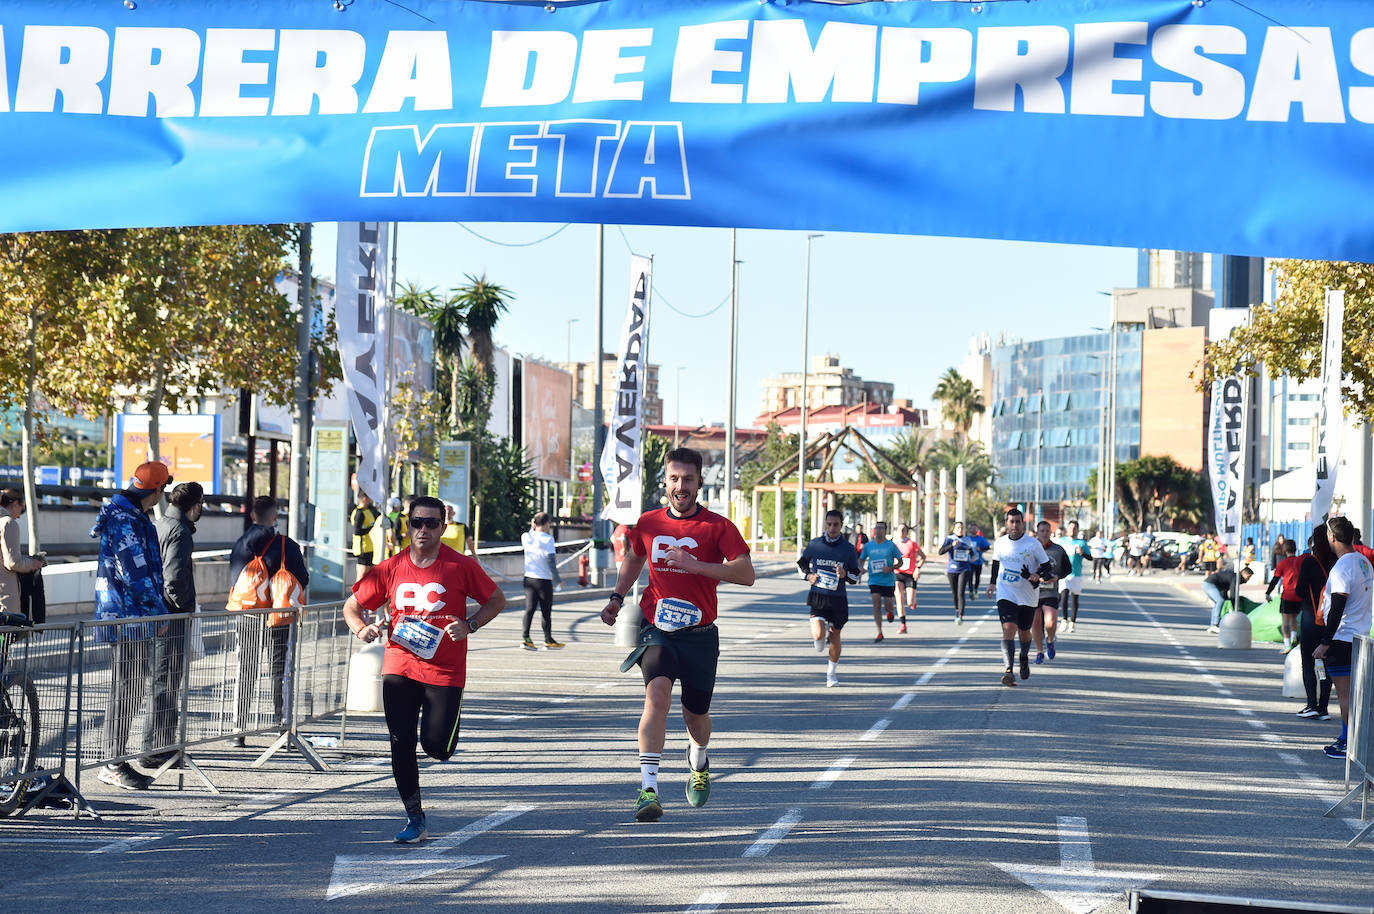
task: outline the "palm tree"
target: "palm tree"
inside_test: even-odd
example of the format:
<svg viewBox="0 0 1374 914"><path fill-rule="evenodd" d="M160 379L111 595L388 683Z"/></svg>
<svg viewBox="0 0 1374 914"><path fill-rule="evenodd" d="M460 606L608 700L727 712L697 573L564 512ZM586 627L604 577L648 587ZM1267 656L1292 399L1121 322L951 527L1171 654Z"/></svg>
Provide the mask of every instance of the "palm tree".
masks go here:
<svg viewBox="0 0 1374 914"><path fill-rule="evenodd" d="M432 326L436 362L447 369L449 380L449 426L456 430L461 424L459 405L459 367L465 342L466 314L456 299L442 296L432 288L422 289L409 281L401 285L395 302L404 310L427 319Z"/></svg>
<svg viewBox="0 0 1374 914"><path fill-rule="evenodd" d="M884 450L891 458L919 480L931 466L930 437L914 430L896 437Z"/></svg>
<svg viewBox="0 0 1374 914"><path fill-rule="evenodd" d="M467 283L452 289L453 297L450 301L462 310L472 354L487 373L494 372L494 346L492 336L495 327L515 296L507 288L488 282L484 274L478 279L467 273Z"/></svg>
<svg viewBox="0 0 1374 914"><path fill-rule="evenodd" d="M972 381L964 377L955 369L951 367L941 376L932 395L941 406L942 417L953 426L957 433L966 440L975 416L984 412L986 407L980 391L976 389Z"/></svg>
<svg viewBox="0 0 1374 914"><path fill-rule="evenodd" d="M962 464L965 468L967 487L972 490L980 490L991 484L996 476L996 469L981 442L965 440L961 442L943 438L930 449L929 464L933 470L947 469L952 477L956 467Z"/></svg>

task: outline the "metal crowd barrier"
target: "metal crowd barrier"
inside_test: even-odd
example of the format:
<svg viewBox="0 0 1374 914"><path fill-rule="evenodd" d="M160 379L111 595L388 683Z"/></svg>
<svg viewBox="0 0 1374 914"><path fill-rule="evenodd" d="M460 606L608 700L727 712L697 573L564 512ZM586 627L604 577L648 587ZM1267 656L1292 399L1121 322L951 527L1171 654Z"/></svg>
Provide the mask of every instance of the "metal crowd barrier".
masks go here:
<svg viewBox="0 0 1374 914"><path fill-rule="evenodd" d="M1362 635L1356 635L1354 641L1354 654L1350 688L1346 765L1346 786L1350 786L1352 779L1356 782L1354 787L1324 815L1330 817L1338 815L1341 809L1358 799L1361 805L1361 822L1369 817L1371 799L1374 798L1374 640ZM1346 846L1355 846L1374 832L1374 822L1370 822Z"/></svg>
<svg viewBox="0 0 1374 914"><path fill-rule="evenodd" d="M23 814L38 805L88 807L65 775L69 749L69 727L77 626L57 623L37 626L21 625L0 626L0 816Z"/></svg>

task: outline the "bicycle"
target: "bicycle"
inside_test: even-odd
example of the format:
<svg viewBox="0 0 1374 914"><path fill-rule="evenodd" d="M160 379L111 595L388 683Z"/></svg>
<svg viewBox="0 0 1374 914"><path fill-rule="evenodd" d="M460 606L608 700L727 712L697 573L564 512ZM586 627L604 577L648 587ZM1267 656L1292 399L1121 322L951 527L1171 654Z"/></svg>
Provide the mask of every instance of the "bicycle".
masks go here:
<svg viewBox="0 0 1374 914"><path fill-rule="evenodd" d="M26 671L6 672L11 645L27 636L25 631L0 632L0 780L15 778L0 784L0 817L8 816L23 806L29 778L16 777L35 770L39 738L39 706L36 686ZM0 628L32 628L28 618L16 614L0 613Z"/></svg>

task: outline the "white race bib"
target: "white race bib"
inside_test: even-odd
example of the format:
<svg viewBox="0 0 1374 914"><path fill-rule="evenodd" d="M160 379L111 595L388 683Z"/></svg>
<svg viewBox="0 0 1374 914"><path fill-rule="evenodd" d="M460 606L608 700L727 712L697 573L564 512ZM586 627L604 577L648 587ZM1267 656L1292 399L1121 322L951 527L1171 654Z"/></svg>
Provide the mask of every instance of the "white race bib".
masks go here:
<svg viewBox="0 0 1374 914"><path fill-rule="evenodd" d="M702 610L687 601L674 598L661 598L657 604L653 623L659 630L671 632L698 625L702 619Z"/></svg>
<svg viewBox="0 0 1374 914"><path fill-rule="evenodd" d="M967 547L955 547L953 553L955 562L968 562L972 560L972 550Z"/></svg>
<svg viewBox="0 0 1374 914"><path fill-rule="evenodd" d="M834 591L838 590L838 574L834 569L830 570L818 568L815 571L816 579L815 586L825 590Z"/></svg>
<svg viewBox="0 0 1374 914"><path fill-rule="evenodd" d="M890 569L890 565L888 559L870 559L868 563L868 572L871 574L886 574Z"/></svg>
<svg viewBox="0 0 1374 914"><path fill-rule="evenodd" d="M393 629L391 637L397 644L421 658L428 660L433 658L444 634L443 630L421 620L407 617Z"/></svg>
<svg viewBox="0 0 1374 914"><path fill-rule="evenodd" d="M1004 570L1001 573L1001 578L1004 583L1011 585L1019 584L1023 579L1019 572Z"/></svg>

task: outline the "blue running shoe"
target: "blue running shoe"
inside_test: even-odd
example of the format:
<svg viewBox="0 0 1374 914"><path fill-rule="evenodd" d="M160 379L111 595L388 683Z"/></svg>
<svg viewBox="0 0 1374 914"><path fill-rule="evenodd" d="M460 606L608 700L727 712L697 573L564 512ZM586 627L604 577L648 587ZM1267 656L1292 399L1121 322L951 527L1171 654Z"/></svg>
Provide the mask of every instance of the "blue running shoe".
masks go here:
<svg viewBox="0 0 1374 914"><path fill-rule="evenodd" d="M406 844L416 843L427 838L426 819L424 814L408 815L406 825L395 837L395 842Z"/></svg>
<svg viewBox="0 0 1374 914"><path fill-rule="evenodd" d="M1037 652L1034 663L1038 665L1043 664L1045 659L1045 652Z"/></svg>
<svg viewBox="0 0 1374 914"><path fill-rule="evenodd" d="M1046 646L1046 652L1048 660L1054 660L1056 653L1054 641L1049 641Z"/></svg>

